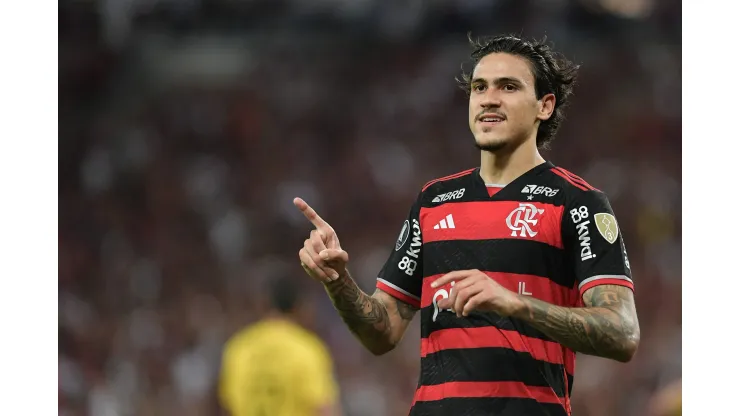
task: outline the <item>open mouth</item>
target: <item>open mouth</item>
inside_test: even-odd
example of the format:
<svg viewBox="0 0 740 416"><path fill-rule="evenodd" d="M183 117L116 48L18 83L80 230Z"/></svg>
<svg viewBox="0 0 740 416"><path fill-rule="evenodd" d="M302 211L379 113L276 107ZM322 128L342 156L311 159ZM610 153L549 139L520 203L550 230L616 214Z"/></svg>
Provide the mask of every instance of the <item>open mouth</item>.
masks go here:
<svg viewBox="0 0 740 416"><path fill-rule="evenodd" d="M504 121L506 119L505 118L499 115L483 115L478 118L478 121L483 124L494 125L498 124Z"/></svg>

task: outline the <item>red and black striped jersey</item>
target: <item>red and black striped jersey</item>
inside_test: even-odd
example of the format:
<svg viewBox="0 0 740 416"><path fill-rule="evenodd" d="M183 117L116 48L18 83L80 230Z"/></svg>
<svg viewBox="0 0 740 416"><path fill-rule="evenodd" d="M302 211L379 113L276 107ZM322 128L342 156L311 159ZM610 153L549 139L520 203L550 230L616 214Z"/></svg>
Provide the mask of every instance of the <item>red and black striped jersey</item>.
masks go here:
<svg viewBox="0 0 740 416"><path fill-rule="evenodd" d="M405 221L395 246L377 279L377 288L420 309L421 327L421 372L410 415L517 415L569 415L576 354L522 321L489 313L475 312L460 319L450 311L438 310L437 301L448 296L452 285L432 290L430 285L436 278L455 270L478 269L508 289L557 305L572 307L582 306L582 293L600 283L634 287L622 236L607 197L577 176L546 161L494 193L489 191L476 168L430 182L424 186Z"/></svg>

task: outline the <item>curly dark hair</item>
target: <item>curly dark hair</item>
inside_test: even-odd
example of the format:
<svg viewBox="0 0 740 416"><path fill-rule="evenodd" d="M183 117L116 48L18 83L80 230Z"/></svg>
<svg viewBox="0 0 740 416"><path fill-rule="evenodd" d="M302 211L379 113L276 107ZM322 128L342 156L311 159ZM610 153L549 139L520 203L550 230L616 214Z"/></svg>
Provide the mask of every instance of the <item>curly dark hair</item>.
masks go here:
<svg viewBox="0 0 740 416"><path fill-rule="evenodd" d="M542 122L539 126L536 138L536 143L539 148L547 148L550 142L554 139L556 132L564 118L564 109L567 105L571 96L579 67L551 49L544 37L541 41L533 40L525 40L514 35L501 35L479 39L473 39L469 33L468 38L473 50L471 54L473 70L483 57L493 53L506 53L522 57L529 61L535 82L535 94L538 99L551 92L556 97L556 101L552 116L547 120ZM455 78L460 87L469 96L471 92L472 69L466 73L463 63L463 72L460 78Z"/></svg>

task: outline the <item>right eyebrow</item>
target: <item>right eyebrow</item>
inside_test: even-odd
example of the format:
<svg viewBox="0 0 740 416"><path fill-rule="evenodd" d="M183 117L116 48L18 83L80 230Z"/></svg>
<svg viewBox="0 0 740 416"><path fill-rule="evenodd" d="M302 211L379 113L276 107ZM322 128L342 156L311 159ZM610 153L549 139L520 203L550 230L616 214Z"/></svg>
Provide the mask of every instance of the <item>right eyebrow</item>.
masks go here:
<svg viewBox="0 0 740 416"><path fill-rule="evenodd" d="M516 78L512 77L501 77L494 80L494 84L497 85L513 84L514 85L520 87L524 86L524 83L520 80Z"/></svg>

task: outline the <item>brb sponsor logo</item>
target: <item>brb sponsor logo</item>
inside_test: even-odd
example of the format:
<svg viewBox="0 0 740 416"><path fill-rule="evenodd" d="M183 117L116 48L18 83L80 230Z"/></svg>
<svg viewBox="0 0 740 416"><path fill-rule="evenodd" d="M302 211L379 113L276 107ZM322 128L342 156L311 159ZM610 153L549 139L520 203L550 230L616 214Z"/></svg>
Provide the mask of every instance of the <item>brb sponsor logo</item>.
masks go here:
<svg viewBox="0 0 740 416"><path fill-rule="evenodd" d="M545 186L531 185L526 185L522 190L522 194L538 195L542 194L548 197L552 197L556 195L559 191L559 189L553 189Z"/></svg>
<svg viewBox="0 0 740 416"><path fill-rule="evenodd" d="M461 189L436 196L432 201L434 203L439 203L444 202L450 200L460 199L464 195L465 189L466 188L461 188Z"/></svg>
<svg viewBox="0 0 740 416"><path fill-rule="evenodd" d="M528 237L533 237L539 233L532 228L537 225L539 220L535 217L544 213L544 209L538 209L535 205L527 203L520 203L520 205L510 213L506 219L506 224L512 231L511 236Z"/></svg>
<svg viewBox="0 0 740 416"><path fill-rule="evenodd" d="M591 222L589 219L589 212L587 206L580 206L582 207L572 209L570 212L571 218L576 228L576 230L580 244L580 256L582 261L584 261L595 257L597 256L591 252L590 238L588 226Z"/></svg>
<svg viewBox="0 0 740 416"><path fill-rule="evenodd" d="M432 301L434 310L432 319L435 323L437 318L440 311L438 305L438 300L445 299L449 298L450 293L455 284L455 280L450 283L450 290L444 289L446 288L441 288L434 293ZM451 308L445 310L449 312L453 312Z"/></svg>
<svg viewBox="0 0 740 416"><path fill-rule="evenodd" d="M406 274L412 276L418 266L418 262L422 244L420 225L416 218L412 220L411 227L411 233L412 235L410 244L403 257L398 264L398 268ZM404 236L404 231L403 229L399 237L399 241L403 240L404 241L408 238L408 228L405 222L404 227L406 233L406 237L402 239ZM399 250L403 244L402 242L401 246L397 246Z"/></svg>

